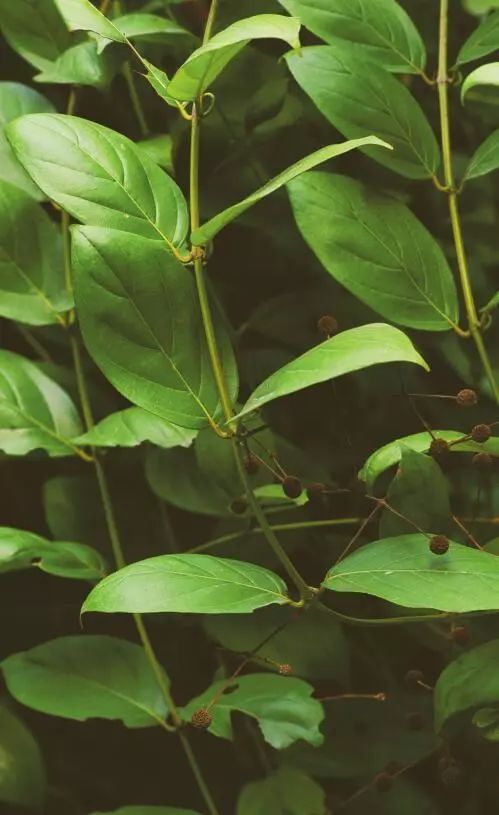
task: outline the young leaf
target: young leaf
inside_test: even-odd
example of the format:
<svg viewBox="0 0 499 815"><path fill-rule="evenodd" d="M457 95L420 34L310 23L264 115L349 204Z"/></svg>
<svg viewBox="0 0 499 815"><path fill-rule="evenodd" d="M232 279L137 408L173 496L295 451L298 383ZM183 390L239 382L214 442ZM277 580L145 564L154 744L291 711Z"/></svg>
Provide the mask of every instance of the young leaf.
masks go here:
<svg viewBox="0 0 499 815"><path fill-rule="evenodd" d="M63 322L61 314L72 306L72 300L65 288L61 246L57 227L44 211L26 191L0 180L0 316L33 325L45 325ZM28 234L31 240L25 239Z"/></svg>
<svg viewBox="0 0 499 815"><path fill-rule="evenodd" d="M147 441L162 448L189 447L196 435L195 431L188 430L165 420L139 407L131 407L108 416L101 421L91 429L73 441L79 445L91 445L95 447L134 447Z"/></svg>
<svg viewBox="0 0 499 815"><path fill-rule="evenodd" d="M457 58L456 65L462 65L481 58L495 51L499 48L499 10L483 20L462 46Z"/></svg>
<svg viewBox="0 0 499 815"><path fill-rule="evenodd" d="M393 153L376 147L368 146L361 149L367 155L398 173L409 178L418 179L427 178L434 175L440 163L440 153L435 136L421 108L409 91L402 83L367 58L361 59L359 53L352 54L351 48L337 42L334 47L318 46L304 48L299 54L288 54L285 59L295 79L329 121L347 138L358 138L371 131L393 147Z"/></svg>
<svg viewBox="0 0 499 815"><path fill-rule="evenodd" d="M488 136L475 152L466 168L463 178L463 183L468 180L482 176L499 169L499 130L496 130Z"/></svg>
<svg viewBox="0 0 499 815"><path fill-rule="evenodd" d="M479 708L499 704L499 679L497 669L499 657L499 640L493 640L465 652L447 666L440 675L435 687L435 731L440 732L446 723L458 714L467 714L471 717L471 713Z"/></svg>
<svg viewBox="0 0 499 815"><path fill-rule="evenodd" d="M39 70L43 70L59 57L71 44L70 36L53 0L0 0L0 29L10 46L22 57Z"/></svg>
<svg viewBox="0 0 499 815"><path fill-rule="evenodd" d="M168 85L168 95L180 101L193 101L207 90L229 62L251 41L257 39L279 39L289 44L291 48L299 48L299 39L300 21L294 18L272 14L262 14L248 18L239 20L214 36L205 44L192 53L185 63L177 71Z"/></svg>
<svg viewBox="0 0 499 815"><path fill-rule="evenodd" d="M366 545L331 568L322 585L331 591L360 593L374 595L397 605L413 608L430 608L446 612L459 613L484 610L497 610L499 606L499 559L493 555L455 543L450 543L448 552L443 555L435 555L430 551L428 538L421 534L411 534L377 541ZM473 584L473 591L468 590Z"/></svg>
<svg viewBox="0 0 499 815"><path fill-rule="evenodd" d="M126 38L113 24L109 19L103 14L88 0L54 0L57 6L70 31L82 30L92 32L108 39L120 42L125 42Z"/></svg>
<svg viewBox="0 0 499 815"><path fill-rule="evenodd" d="M66 456L74 454L75 448L70 439L80 434L82 430L80 420L72 400L56 383L40 371L36 364L12 352L0 350L0 449L9 455L22 456L33 450L43 449L51 456Z"/></svg>
<svg viewBox="0 0 499 815"><path fill-rule="evenodd" d="M68 84L80 86L90 86L102 89L107 88L120 68L121 58L112 52L107 52L103 54L98 54L96 42L82 42L66 50L57 60L34 77L35 81L42 83L57 84Z"/></svg>
<svg viewBox="0 0 499 815"><path fill-rule="evenodd" d="M248 613L254 610L275 603L280 604L289 603L285 585L280 577L268 570L249 563L207 555L184 554L158 556L129 565L102 580L89 594L82 607L82 614L91 611L110 613L122 612L135 613L174 612L212 614L229 613L233 614Z"/></svg>
<svg viewBox="0 0 499 815"><path fill-rule="evenodd" d="M387 319L408 327L431 331L445 331L459 319L457 293L453 276L443 252L433 237L405 205L391 197L376 194L357 181L344 176L313 172L292 181L289 187L290 198L298 227L305 240L329 273L353 294Z"/></svg>
<svg viewBox="0 0 499 815"><path fill-rule="evenodd" d="M8 690L17 701L33 709L47 714L80 721L95 718L121 721L129 728L140 728L160 724L168 713L163 697L144 650L136 644L109 636L80 635L61 637L4 659L1 666Z"/></svg>
<svg viewBox="0 0 499 815"><path fill-rule="evenodd" d="M339 38L353 45L363 46L358 52L359 57L365 54L388 70L395 72L418 74L422 72L426 63L426 49L419 33L405 10L394 0L354 0L279 0L289 13L299 18L304 26L326 42L334 46Z"/></svg>
<svg viewBox="0 0 499 815"><path fill-rule="evenodd" d="M163 240L170 246L182 246L187 232L188 217L185 199L175 182L141 151L132 141L108 128L73 116L50 114L36 114L23 117L7 126L8 137L18 158L30 175L49 198L85 224L114 228L140 235Z"/></svg>
<svg viewBox="0 0 499 815"><path fill-rule="evenodd" d="M0 801L12 805L31 808L42 808L46 792L46 781L45 770L42 755L38 745L32 735L23 723L6 706L0 705L0 752L2 756L2 764L0 774Z"/></svg>
<svg viewBox="0 0 499 815"><path fill-rule="evenodd" d="M218 392L211 371L211 365L198 308L193 277L174 257L162 243L123 232L95 227L78 227L73 229L73 262L75 297L85 343L94 360L114 386L130 401L169 422L193 429L206 425L208 418L216 414L219 406ZM229 340L221 324L217 332L222 351L222 358L232 394L237 390L237 372Z"/></svg>
<svg viewBox="0 0 499 815"><path fill-rule="evenodd" d="M486 86L499 87L499 62L494 62L483 65L477 68L466 77L461 87L461 100L463 103L469 91L477 87Z"/></svg>
<svg viewBox="0 0 499 815"><path fill-rule="evenodd" d="M324 147L297 162L269 181L262 187L242 201L221 212L200 228L194 231L191 236L192 244L201 245L209 241L228 224L248 209L295 178L328 160L344 154L354 149L369 145L378 145L390 149L390 145L383 142L374 136L369 136L364 138Z"/></svg>
<svg viewBox="0 0 499 815"><path fill-rule="evenodd" d="M4 132L5 126L18 117L31 113L55 112L53 106L44 96L27 86L14 82L0 82L0 179L6 181L22 190L36 200L43 200L44 196L40 189L35 185L15 156Z"/></svg>
<svg viewBox="0 0 499 815"><path fill-rule="evenodd" d="M285 749L300 738L317 747L324 740L318 728L324 716L323 706L311 696L313 690L312 686L300 679L269 674L246 674L229 683L226 694L222 693L210 710L213 719L208 729L213 735L227 739L232 739L231 714L234 710L243 713L256 719L265 741L276 749ZM213 684L199 696L191 700L181 713L188 721L195 711L206 706L221 689L227 687L227 679Z"/></svg>
<svg viewBox="0 0 499 815"><path fill-rule="evenodd" d="M391 441L370 455L359 472L358 477L361 481L365 481L367 491L371 492L378 477L389 468L401 460L403 447L422 453L428 452L432 441L432 437L429 432L425 431ZM479 444L470 440L452 444L448 449L453 452L477 452L484 451L494 455L499 455L499 439L492 438L484 444ZM434 437L450 442L455 442L464 436L463 432L450 430L433 430Z"/></svg>
<svg viewBox="0 0 499 815"><path fill-rule="evenodd" d="M0 527L0 574L16 570L25 569L36 567L49 574L64 577L86 580L97 580L103 577L105 573L104 561L99 553L90 547L80 543L70 543L49 541L33 533L17 529L5 527Z"/></svg>
<svg viewBox="0 0 499 815"><path fill-rule="evenodd" d="M167 43L180 36L193 38L193 34L173 20L153 14L140 12L123 15L112 19L112 25L128 40L133 40L137 39L149 43ZM103 39L98 45L99 51L103 51L110 42Z"/></svg>
<svg viewBox="0 0 499 815"><path fill-rule="evenodd" d="M251 782L244 787L239 797L237 805L237 815L261 815L261 813L272 813L272 815L316 815L325 812L326 801L324 790L311 778L299 770L291 767L281 766L271 775L262 780Z"/></svg>
<svg viewBox="0 0 499 815"><path fill-rule="evenodd" d="M358 327L345 331L319 344L268 377L252 394L238 415L240 417L260 408L265 404L275 399L324 381L374 365L391 362L407 362L419 365L428 371L428 366L405 334L392 326L381 324L374 324Z"/></svg>

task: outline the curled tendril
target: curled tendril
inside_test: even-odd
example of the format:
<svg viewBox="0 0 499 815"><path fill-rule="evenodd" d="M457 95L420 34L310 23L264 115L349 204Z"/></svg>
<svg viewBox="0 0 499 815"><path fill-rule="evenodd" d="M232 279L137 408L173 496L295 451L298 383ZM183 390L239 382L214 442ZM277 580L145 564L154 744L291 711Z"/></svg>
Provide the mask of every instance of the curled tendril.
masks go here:
<svg viewBox="0 0 499 815"><path fill-rule="evenodd" d="M210 92L204 92L201 98L201 116L204 118L210 114L214 107L216 98L214 94Z"/></svg>

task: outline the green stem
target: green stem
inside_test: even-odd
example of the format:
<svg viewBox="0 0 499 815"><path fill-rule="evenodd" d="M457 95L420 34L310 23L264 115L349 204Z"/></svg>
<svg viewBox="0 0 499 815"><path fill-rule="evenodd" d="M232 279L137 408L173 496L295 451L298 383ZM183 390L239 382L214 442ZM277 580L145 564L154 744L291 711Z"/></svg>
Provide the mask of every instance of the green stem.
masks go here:
<svg viewBox="0 0 499 815"><path fill-rule="evenodd" d="M137 89L132 70L129 61L126 61L123 67L123 74L128 87L129 94L136 117L139 124L140 130L143 137L147 137L149 134L149 128Z"/></svg>
<svg viewBox="0 0 499 815"><path fill-rule="evenodd" d="M211 38L218 8L218 0L212 0L206 24L203 37L203 45Z"/></svg>
<svg viewBox="0 0 499 815"><path fill-rule="evenodd" d="M13 324L25 341L28 344L41 360L47 363L53 363L53 360L49 353L45 348L26 326L20 323L14 323Z"/></svg>
<svg viewBox="0 0 499 815"><path fill-rule="evenodd" d="M475 343L483 368L491 387L494 398L499 404L499 388L483 338L481 331L481 325L474 300L464 243L458 203L458 195L455 185L452 156L448 92L448 22L449 0L440 0L439 49L439 59L437 80L439 100L442 150L444 173L444 191L447 196L451 223L457 259L460 280L470 333Z"/></svg>
<svg viewBox="0 0 499 815"><path fill-rule="evenodd" d="M202 796L210 814L211 815L220 815L215 804L208 787L201 772L200 768L186 735L181 729L178 732L182 746Z"/></svg>

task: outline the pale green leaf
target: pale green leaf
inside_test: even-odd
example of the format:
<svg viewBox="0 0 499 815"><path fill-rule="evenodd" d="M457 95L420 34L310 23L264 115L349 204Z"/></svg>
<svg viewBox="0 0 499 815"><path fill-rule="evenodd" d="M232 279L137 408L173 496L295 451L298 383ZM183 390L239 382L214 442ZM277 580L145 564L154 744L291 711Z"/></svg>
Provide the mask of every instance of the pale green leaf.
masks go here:
<svg viewBox="0 0 499 815"><path fill-rule="evenodd" d="M71 39L63 20L53 0L0 0L0 29L8 43L18 54L39 70L43 70L60 56L71 44Z"/></svg>
<svg viewBox="0 0 499 815"><path fill-rule="evenodd" d="M465 652L447 666L440 675L435 687L435 725L437 732L441 731L445 724L455 716L467 714L470 719L471 714L479 708L494 705L499 705L499 675L497 669L499 658L499 640L493 640Z"/></svg>
<svg viewBox="0 0 499 815"><path fill-rule="evenodd" d="M136 143L136 145L140 150L145 152L155 163L167 170L170 175L174 175L174 170L173 155L174 149L173 138L169 133L148 138Z"/></svg>
<svg viewBox="0 0 499 815"><path fill-rule="evenodd" d="M49 574L64 577L86 580L97 580L103 577L105 573L105 565L101 555L95 550L84 544L49 541L31 532L7 527L0 527L0 573L7 572L35 567Z"/></svg>
<svg viewBox="0 0 499 815"><path fill-rule="evenodd" d="M267 813L274 815L322 815L325 811L326 800L324 791L319 784L299 770L281 765L273 774L262 780L251 782L244 787L239 797L237 805L237 815L261 815Z"/></svg>
<svg viewBox="0 0 499 815"><path fill-rule="evenodd" d="M82 30L92 32L108 39L120 42L125 42L126 38L105 15L100 12L89 0L54 0L57 6L70 31Z"/></svg>
<svg viewBox="0 0 499 815"><path fill-rule="evenodd" d="M42 755L39 747L34 738L22 721L15 716L6 706L0 705L0 801L12 805L41 808L44 802L46 790L46 778Z"/></svg>
<svg viewBox="0 0 499 815"><path fill-rule="evenodd" d="M122 60L114 53L108 52L100 55L97 51L97 46L95 42L82 42L68 49L54 62L34 77L35 82L53 84L68 84L78 86L90 86L102 89L107 88L118 71Z"/></svg>
<svg viewBox="0 0 499 815"><path fill-rule="evenodd" d="M318 150L297 162L269 181L262 187L242 201L221 212L200 228L192 232L191 239L194 245L201 245L213 239L215 235L229 223L255 204L299 176L324 162L366 145L378 145L389 149L390 145L383 142L374 136L369 136L364 138L350 141L340 144L330 145Z"/></svg>
<svg viewBox="0 0 499 815"><path fill-rule="evenodd" d="M193 34L173 20L153 14L141 12L137 12L115 17L112 21L112 25L121 32L125 39L132 40L137 39L149 43L167 43L180 36L193 38ZM99 50L102 51L110 43L104 40L99 43Z"/></svg>
<svg viewBox="0 0 499 815"><path fill-rule="evenodd" d="M428 366L404 333L391 326L383 324L372 324L347 330L319 344L268 377L252 394L238 415L243 416L278 398L324 381L374 365L392 362L407 362L419 365L428 371Z"/></svg>
<svg viewBox="0 0 499 815"><path fill-rule="evenodd" d="M394 0L314 0L279 0L289 13L299 18L304 26L329 44L335 45L339 38L346 41L353 46L362 46L359 57L364 53L390 71L408 73L421 73L426 64L426 49L419 33L405 10Z"/></svg>
<svg viewBox="0 0 499 815"><path fill-rule="evenodd" d="M162 448L187 447L192 443L196 433L169 422L141 408L132 407L107 416L90 430L73 441L79 445L91 445L97 447L134 447L144 442L149 442Z"/></svg>
<svg viewBox="0 0 499 815"><path fill-rule="evenodd" d="M486 86L487 87L499 87L499 62L494 62L483 65L477 68L466 77L461 87L461 101L464 103L465 98L470 91L478 87Z"/></svg>
<svg viewBox="0 0 499 815"><path fill-rule="evenodd" d="M488 136L475 152L467 166L463 178L463 182L475 178L485 175L499 169L499 130L496 130Z"/></svg>
<svg viewBox="0 0 499 815"><path fill-rule="evenodd" d="M1 665L8 690L17 701L35 710L52 715L79 721L96 718L122 721L129 728L140 728L160 724L167 714L163 696L144 650L135 644L111 636L82 635L59 638L6 658Z"/></svg>
<svg viewBox="0 0 499 815"><path fill-rule="evenodd" d="M231 713L237 711L256 719L266 741L276 749L285 749L298 740L302 739L317 747L322 743L323 737L319 730L324 714L322 704L312 697L313 689L311 685L297 678L270 674L246 674L229 683L225 680L214 683L200 695L190 701L181 714L188 720L197 709L205 707L221 689L227 687L227 694L221 693L215 705L210 709L213 719L208 729L213 735L227 739L232 738Z"/></svg>
<svg viewBox="0 0 499 815"><path fill-rule="evenodd" d="M410 534L378 541L368 544L347 557L331 568L322 585L329 590L340 592L351 592L374 595L397 605L413 608L428 608L455 613L499 609L499 559L491 554L459 544L451 542L447 554L435 555L430 550L428 537L421 534Z"/></svg>
<svg viewBox="0 0 499 815"><path fill-rule="evenodd" d="M73 229L73 258L75 298L85 343L90 353L107 378L128 400L174 424L195 429L207 424L209 417L215 415L219 408L218 390L214 381L199 310L193 276L175 258L163 243L127 233L95 227L78 227ZM233 395L237 389L237 374L231 345L220 319L217 334L230 391Z"/></svg>
<svg viewBox="0 0 499 815"><path fill-rule="evenodd" d="M362 58L345 44L337 42L334 46L316 46L304 48L300 53L286 55L286 60L295 79L327 119L347 138L358 138L373 132L393 147L393 152L370 146L362 148L367 155L398 173L409 178L419 179L433 176L440 165L440 151L433 131L421 108L409 91L401 82L367 58Z"/></svg>
<svg viewBox="0 0 499 815"><path fill-rule="evenodd" d="M329 273L353 294L388 320L413 328L436 331L448 330L458 319L458 301L455 283L448 263L438 243L407 206L393 198L375 193L356 180L343 176L313 172L291 182L289 189L291 202L298 227L305 240Z"/></svg>
<svg viewBox="0 0 499 815"><path fill-rule="evenodd" d="M284 41L292 48L299 48L299 39L300 21L295 18L272 14L263 14L239 20L214 36L204 45L197 49L177 71L169 83L168 92L171 97L180 101L192 101L210 87L213 82L231 60L251 41L257 39L278 39Z"/></svg>
<svg viewBox="0 0 499 815"><path fill-rule="evenodd" d="M248 613L254 610L274 603L281 604L289 602L283 580L272 572L259 566L239 561L207 555L182 554L158 556L129 565L105 578L91 591L82 607L82 613L94 611L109 613L123 612L134 613L172 612L214 614L227 613Z"/></svg>
<svg viewBox="0 0 499 815"><path fill-rule="evenodd" d="M499 11L495 13L484 19L466 41L459 52L456 63L458 66L481 58L499 49Z"/></svg>

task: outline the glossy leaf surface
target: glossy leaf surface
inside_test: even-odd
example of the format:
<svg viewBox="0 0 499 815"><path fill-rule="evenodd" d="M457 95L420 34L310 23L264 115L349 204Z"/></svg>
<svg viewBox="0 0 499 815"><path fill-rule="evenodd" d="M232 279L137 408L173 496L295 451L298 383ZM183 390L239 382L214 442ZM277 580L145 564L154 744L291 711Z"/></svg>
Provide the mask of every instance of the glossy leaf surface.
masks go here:
<svg viewBox="0 0 499 815"><path fill-rule="evenodd" d="M72 31L79 30L90 31L103 37L120 42L125 42L125 37L89 0L54 0L57 6L68 27Z"/></svg>
<svg viewBox="0 0 499 815"><path fill-rule="evenodd" d="M109 52L98 54L96 42L82 42L68 49L54 62L34 78L36 82L54 84L66 84L78 86L90 86L101 89L106 89L119 69L121 60Z"/></svg>
<svg viewBox="0 0 499 815"><path fill-rule="evenodd" d="M134 447L144 442L149 442L162 448L188 447L196 436L195 432L166 421L142 408L132 407L107 416L90 430L74 441L80 445L91 445L97 447Z"/></svg>
<svg viewBox="0 0 499 815"><path fill-rule="evenodd" d="M52 0L0 0L0 28L9 45L22 57L39 70L43 70L59 57L71 44L70 37L64 22Z"/></svg>
<svg viewBox="0 0 499 815"><path fill-rule="evenodd" d="M439 733L446 723L459 714L466 714L471 718L471 713L481 707L495 706L499 705L499 680L497 670L497 665L499 658L499 640L494 640L470 649L448 664L440 675L435 688L435 727Z"/></svg>
<svg viewBox="0 0 499 815"><path fill-rule="evenodd" d="M463 180L470 180L474 178L480 177L496 170L499 168L499 130L496 130L488 136L475 152L470 161L466 169Z"/></svg>
<svg viewBox="0 0 499 815"><path fill-rule="evenodd" d="M499 12L496 12L483 20L481 23L465 42L460 51L456 63L458 65L462 65L481 58L497 50L499 46Z"/></svg>
<svg viewBox="0 0 499 815"><path fill-rule="evenodd" d="M103 577L105 573L105 565L101 555L89 546L79 543L53 542L27 531L6 527L0 527L0 574L21 569L38 568L47 573L58 576L86 580L97 580Z"/></svg>
<svg viewBox="0 0 499 815"><path fill-rule="evenodd" d="M461 99L463 103L469 92L478 87L499 87L499 62L494 62L483 65L477 68L469 74L464 80L461 87Z"/></svg>

